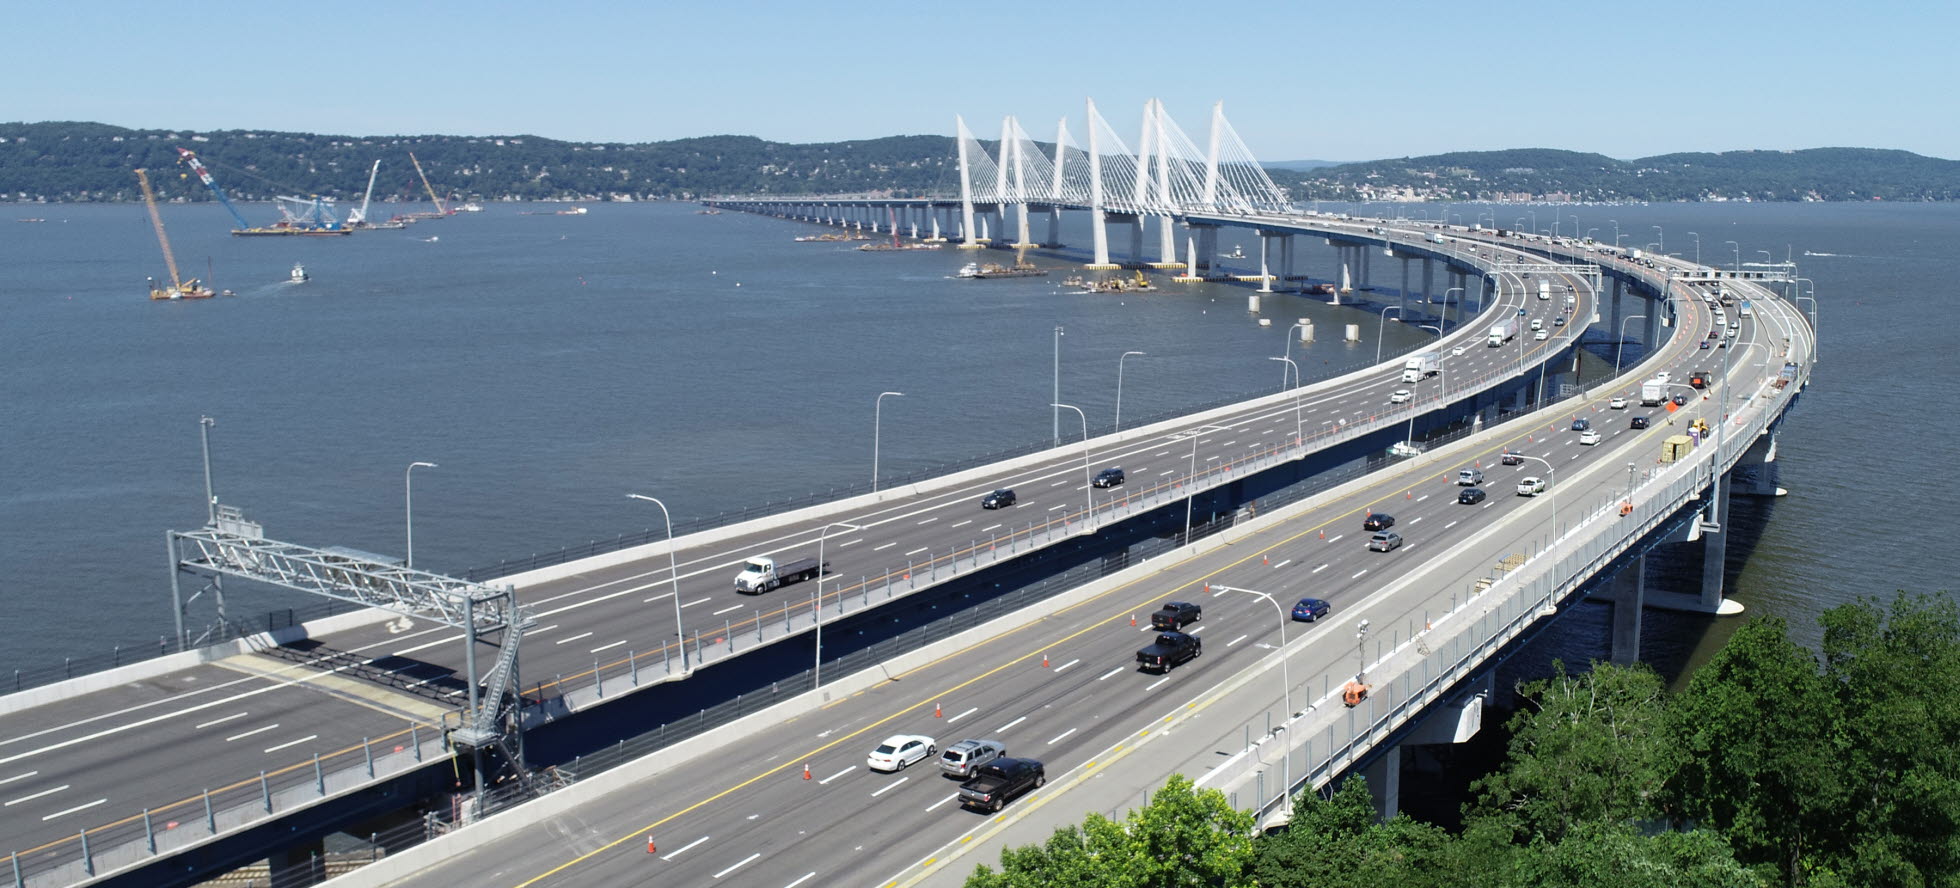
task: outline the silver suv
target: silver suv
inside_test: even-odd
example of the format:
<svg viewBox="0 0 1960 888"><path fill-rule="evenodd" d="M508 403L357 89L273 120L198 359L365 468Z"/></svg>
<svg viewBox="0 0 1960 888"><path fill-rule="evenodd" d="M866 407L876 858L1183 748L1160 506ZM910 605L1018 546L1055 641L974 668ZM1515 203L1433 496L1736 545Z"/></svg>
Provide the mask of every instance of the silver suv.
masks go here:
<svg viewBox="0 0 1960 888"><path fill-rule="evenodd" d="M943 773L962 779L970 777L982 766L1006 755L1006 750L1002 741L965 739L950 746L941 754L939 764Z"/></svg>
<svg viewBox="0 0 1960 888"><path fill-rule="evenodd" d="M1483 482L1483 473L1477 468L1468 468L1460 471L1455 482L1461 486L1477 486Z"/></svg>

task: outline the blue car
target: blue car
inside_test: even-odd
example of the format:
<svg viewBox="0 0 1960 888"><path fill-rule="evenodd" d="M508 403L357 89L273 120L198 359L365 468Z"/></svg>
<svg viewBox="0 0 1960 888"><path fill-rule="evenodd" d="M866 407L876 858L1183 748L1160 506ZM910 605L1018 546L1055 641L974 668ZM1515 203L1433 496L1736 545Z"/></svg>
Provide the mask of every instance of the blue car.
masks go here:
<svg viewBox="0 0 1960 888"><path fill-rule="evenodd" d="M1328 602L1313 598L1302 598L1292 610L1292 619L1296 621L1314 622L1328 614L1331 608Z"/></svg>
<svg viewBox="0 0 1960 888"><path fill-rule="evenodd" d="M1581 417L1573 420L1571 426L1571 430L1576 431L1587 431L1590 427L1589 419Z"/></svg>

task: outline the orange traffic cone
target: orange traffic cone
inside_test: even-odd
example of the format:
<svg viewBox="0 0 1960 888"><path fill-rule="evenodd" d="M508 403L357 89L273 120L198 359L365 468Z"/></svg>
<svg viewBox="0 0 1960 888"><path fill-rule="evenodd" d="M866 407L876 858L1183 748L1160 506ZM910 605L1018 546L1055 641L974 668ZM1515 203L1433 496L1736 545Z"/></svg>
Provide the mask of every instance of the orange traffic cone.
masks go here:
<svg viewBox="0 0 1960 888"><path fill-rule="evenodd" d="M1133 613L1130 617L1130 627L1136 627L1137 623L1136 615Z"/></svg>
<svg viewBox="0 0 1960 888"><path fill-rule="evenodd" d="M1042 661L1042 668L1049 668L1049 659L1047 654L1044 650Z"/></svg>
<svg viewBox="0 0 1960 888"><path fill-rule="evenodd" d="M1405 500L1412 500L1412 491L1405 491Z"/></svg>
<svg viewBox="0 0 1960 888"><path fill-rule="evenodd" d="M943 718L943 711L939 702L935 702L935 709L934 718Z"/></svg>
<svg viewBox="0 0 1960 888"><path fill-rule="evenodd" d="M647 838L647 854L656 854L656 846L653 838L650 834Z"/></svg>
<svg viewBox="0 0 1960 888"><path fill-rule="evenodd" d="M806 763L803 769L802 779L806 781L812 779L809 763Z"/></svg>
<svg viewBox="0 0 1960 888"><path fill-rule="evenodd" d="M1319 531L1319 540L1326 540L1324 529Z"/></svg>
<svg viewBox="0 0 1960 888"><path fill-rule="evenodd" d="M1270 562L1268 557L1262 554L1262 565L1269 566Z"/></svg>

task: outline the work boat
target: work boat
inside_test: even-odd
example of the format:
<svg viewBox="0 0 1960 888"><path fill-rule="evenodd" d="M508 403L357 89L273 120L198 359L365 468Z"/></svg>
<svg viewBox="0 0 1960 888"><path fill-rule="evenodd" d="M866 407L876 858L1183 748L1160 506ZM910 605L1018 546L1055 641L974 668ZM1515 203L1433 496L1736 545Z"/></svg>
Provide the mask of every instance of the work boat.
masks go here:
<svg viewBox="0 0 1960 888"><path fill-rule="evenodd" d="M309 281L310 277L302 264L297 263L291 268L289 279L290 283L303 283Z"/></svg>

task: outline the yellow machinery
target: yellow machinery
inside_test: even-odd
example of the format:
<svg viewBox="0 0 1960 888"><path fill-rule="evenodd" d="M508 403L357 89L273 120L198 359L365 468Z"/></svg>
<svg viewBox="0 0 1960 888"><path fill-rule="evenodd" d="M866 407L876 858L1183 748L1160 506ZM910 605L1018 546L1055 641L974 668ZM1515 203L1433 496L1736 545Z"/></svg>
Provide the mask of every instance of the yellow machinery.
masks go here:
<svg viewBox="0 0 1960 888"><path fill-rule="evenodd" d="M162 222L153 190L148 179L146 170L139 168L134 171L138 177L147 208L170 274L170 285L168 289L159 288L153 283L150 288L150 299L156 300L192 299L213 297L214 293L210 288L201 286L196 279L182 280Z"/></svg>

